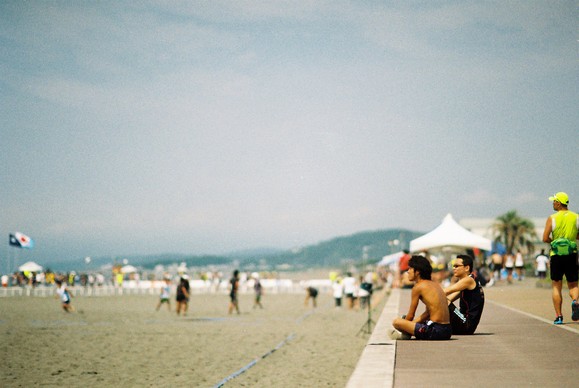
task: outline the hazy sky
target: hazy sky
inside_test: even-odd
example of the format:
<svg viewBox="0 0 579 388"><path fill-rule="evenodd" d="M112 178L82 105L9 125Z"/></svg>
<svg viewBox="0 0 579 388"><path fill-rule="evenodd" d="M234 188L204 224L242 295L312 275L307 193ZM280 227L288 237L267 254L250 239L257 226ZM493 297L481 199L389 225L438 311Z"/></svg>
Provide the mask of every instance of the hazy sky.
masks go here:
<svg viewBox="0 0 579 388"><path fill-rule="evenodd" d="M17 230L35 239L35 249L19 252L21 258L42 261L108 255L163 253L215 254L258 247L291 248L361 231L399 227L426 232L437 226L449 211L456 217L495 217L513 208L526 217L545 217L552 211L547 197L557 191L569 192L572 210L579 210L579 122L578 1L441 1L437 2L327 1L15 1L0 2L0 233L4 236L1 260L11 253L7 234Z"/></svg>

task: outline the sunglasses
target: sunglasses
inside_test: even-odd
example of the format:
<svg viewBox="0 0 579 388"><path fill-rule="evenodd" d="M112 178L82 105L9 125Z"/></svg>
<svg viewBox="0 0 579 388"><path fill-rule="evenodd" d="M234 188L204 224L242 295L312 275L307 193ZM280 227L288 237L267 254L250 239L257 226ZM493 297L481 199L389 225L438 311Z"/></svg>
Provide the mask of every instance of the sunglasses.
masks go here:
<svg viewBox="0 0 579 388"><path fill-rule="evenodd" d="M455 264L454 263L453 268L456 268L464 266L465 265L461 265Z"/></svg>

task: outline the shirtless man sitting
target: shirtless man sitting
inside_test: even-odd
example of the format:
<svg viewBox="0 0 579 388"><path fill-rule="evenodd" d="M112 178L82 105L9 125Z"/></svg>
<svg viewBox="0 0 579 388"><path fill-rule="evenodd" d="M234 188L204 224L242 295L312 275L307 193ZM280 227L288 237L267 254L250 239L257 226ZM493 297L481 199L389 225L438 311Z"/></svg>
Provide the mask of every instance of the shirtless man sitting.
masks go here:
<svg viewBox="0 0 579 388"><path fill-rule="evenodd" d="M394 329L390 335L392 339L410 339L412 335L421 340L446 340L450 339L452 333L446 295L441 286L437 283L431 280L432 267L429 261L423 256L412 256L409 262L409 271L408 269L409 280L416 282L411 293L411 301L408 312L404 318L396 318L393 322ZM415 314L420 300L425 304L426 311L415 319Z"/></svg>

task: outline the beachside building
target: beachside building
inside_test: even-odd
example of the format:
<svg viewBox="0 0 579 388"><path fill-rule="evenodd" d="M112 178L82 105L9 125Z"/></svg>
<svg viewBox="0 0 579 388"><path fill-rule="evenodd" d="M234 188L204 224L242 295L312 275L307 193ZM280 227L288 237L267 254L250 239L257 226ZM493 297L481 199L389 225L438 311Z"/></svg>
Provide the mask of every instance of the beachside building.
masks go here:
<svg viewBox="0 0 579 388"><path fill-rule="evenodd" d="M491 226L496 222L496 218L461 218L458 222L461 226L478 235L491 239L493 239ZM548 245L542 242L542 238L547 217L542 218L536 217L525 217L535 225L535 231L537 235L537 240L533 242L535 246L535 250L534 254L538 254L543 249L548 249Z"/></svg>

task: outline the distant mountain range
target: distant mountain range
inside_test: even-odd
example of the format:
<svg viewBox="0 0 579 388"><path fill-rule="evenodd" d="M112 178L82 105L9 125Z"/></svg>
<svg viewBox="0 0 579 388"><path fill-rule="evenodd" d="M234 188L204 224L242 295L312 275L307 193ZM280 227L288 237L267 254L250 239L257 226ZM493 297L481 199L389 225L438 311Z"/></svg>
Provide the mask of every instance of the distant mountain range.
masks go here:
<svg viewBox="0 0 579 388"><path fill-rule="evenodd" d="M361 232L347 236L338 237L312 245L286 250L281 250L270 248L263 248L234 252L224 255L195 255L173 254L129 256L122 256L129 264L146 269L152 269L158 265L166 266L183 263L189 268L226 267L235 267L241 270L300 270L310 268L323 267L346 268L353 265L377 263L383 256L408 248L410 241L425 233L399 229L389 229ZM95 270L110 267L114 264L125 264L110 257L94 257L80 269L77 263L73 269L71 263L59 262L52 265L50 269L58 271L66 271L73 270L78 271Z"/></svg>

